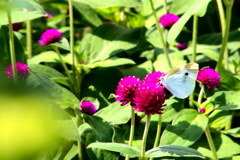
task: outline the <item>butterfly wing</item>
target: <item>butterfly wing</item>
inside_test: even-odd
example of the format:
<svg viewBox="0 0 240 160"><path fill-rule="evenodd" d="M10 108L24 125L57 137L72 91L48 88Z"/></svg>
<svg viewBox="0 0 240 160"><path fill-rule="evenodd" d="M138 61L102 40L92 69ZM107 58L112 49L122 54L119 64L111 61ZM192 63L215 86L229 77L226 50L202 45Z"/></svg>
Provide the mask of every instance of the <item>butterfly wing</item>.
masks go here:
<svg viewBox="0 0 240 160"><path fill-rule="evenodd" d="M195 79L192 78L184 75L174 75L172 76L162 80L162 85L166 88L175 96L179 98L183 99L189 96L193 91L195 87Z"/></svg>
<svg viewBox="0 0 240 160"><path fill-rule="evenodd" d="M168 89L173 95L179 98L185 98L190 95L193 91L195 87L195 81L198 73L199 67L197 63L188 63L188 64L178 67L170 71L166 76L162 78L162 85Z"/></svg>

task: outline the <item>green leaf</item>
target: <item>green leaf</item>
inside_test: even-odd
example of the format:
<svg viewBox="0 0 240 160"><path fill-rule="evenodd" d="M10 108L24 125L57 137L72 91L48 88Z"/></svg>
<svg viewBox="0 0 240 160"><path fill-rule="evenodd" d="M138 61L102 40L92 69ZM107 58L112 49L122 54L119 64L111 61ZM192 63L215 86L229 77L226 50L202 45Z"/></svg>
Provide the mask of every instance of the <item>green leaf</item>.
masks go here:
<svg viewBox="0 0 240 160"><path fill-rule="evenodd" d="M111 99L108 99L109 95L115 91L117 85L119 80L123 77L122 73L116 68L112 67L108 68L98 68L92 71L84 77L82 81L81 92L83 97L86 96L94 97L98 99L100 104L100 109L108 105L115 100Z"/></svg>
<svg viewBox="0 0 240 160"><path fill-rule="evenodd" d="M56 70L50 67L45 65L35 64L29 64L31 65L27 65L29 66L30 70L41 74L46 76L50 78L59 77L63 77L65 76Z"/></svg>
<svg viewBox="0 0 240 160"><path fill-rule="evenodd" d="M156 61L153 64L156 71L167 72L171 70L172 68L169 67L165 54L159 54L157 57ZM173 68L177 67L181 65L186 64L186 60L184 60L183 56L184 55L177 51L172 53L171 54L170 52L169 57L173 66Z"/></svg>
<svg viewBox="0 0 240 160"><path fill-rule="evenodd" d="M147 151L145 155L147 157L156 157L154 158L165 157L196 157L203 158L204 160L205 156L204 158L201 153L191 148L186 147L182 146L174 145L166 145L158 147Z"/></svg>
<svg viewBox="0 0 240 160"><path fill-rule="evenodd" d="M60 64L60 60L59 57L56 52L52 51L47 51L43 52L30 58L29 60L28 58L28 64L38 64L42 62L59 62ZM65 54L67 55L61 55L65 63L71 64L71 55L69 54Z"/></svg>
<svg viewBox="0 0 240 160"><path fill-rule="evenodd" d="M53 109L52 114L55 118L55 120L57 132L59 135L67 139L79 141L77 140L81 140L78 130L78 129L77 125L69 115L63 110L60 107L56 106Z"/></svg>
<svg viewBox="0 0 240 160"><path fill-rule="evenodd" d="M124 106L120 106L120 102L117 102L117 101L113 103L97 112L98 113L94 114L100 117L101 117L107 121L111 124L126 124L130 118L131 116L131 106L129 104Z"/></svg>
<svg viewBox="0 0 240 160"><path fill-rule="evenodd" d="M169 43L173 42L177 37L187 22L191 17L191 16L196 15L200 17L204 16L205 13L207 9L208 3L211 1L209 0L196 0L181 17L171 28L168 35L167 40Z"/></svg>
<svg viewBox="0 0 240 160"><path fill-rule="evenodd" d="M198 140L205 129L208 123L208 118L202 114L199 114L196 110L192 109L184 109L178 113L174 119L171 125L167 126L162 135L160 141L160 145L174 145L189 146L193 144L194 142Z"/></svg>
<svg viewBox="0 0 240 160"><path fill-rule="evenodd" d="M28 84L31 85L35 86L40 85L41 88L45 91L48 96L49 94L49 100L51 97L51 100L58 104L62 105L66 105L72 108L75 108L79 106L79 101L77 97L72 93L68 90L62 87L50 79L46 76L39 74L36 72L31 72L30 76L28 78Z"/></svg>
<svg viewBox="0 0 240 160"><path fill-rule="evenodd" d="M216 93L211 97L211 99L210 100L214 102L214 103L219 105L218 106L216 109L223 110L239 110L240 108L240 103L239 99L240 95L240 92L230 91L221 91Z"/></svg>
<svg viewBox="0 0 240 160"><path fill-rule="evenodd" d="M126 144L118 143L103 143L98 142L94 143L90 143L92 144L88 145L88 148L92 147L96 148L100 148L106 150L117 152L121 153L126 155L127 154L131 156L132 157L137 157L141 155L139 149L133 147Z"/></svg>
<svg viewBox="0 0 240 160"><path fill-rule="evenodd" d="M91 63L83 66L89 68L105 67L111 67L130 64L135 64L135 62L133 60L125 58L121 58L114 57L110 58L106 60L93 63Z"/></svg>
<svg viewBox="0 0 240 160"><path fill-rule="evenodd" d="M119 1L113 0L103 0L99 1L91 0L74 0L75 2L79 2L87 4L94 8L104 8L116 6L132 7L136 7L140 5L141 5L141 1L139 0L123 0Z"/></svg>
<svg viewBox="0 0 240 160"><path fill-rule="evenodd" d="M232 136L238 138L240 138L240 127L236 127L238 128L234 128L226 130L221 130L222 133L231 135Z"/></svg>
<svg viewBox="0 0 240 160"><path fill-rule="evenodd" d="M46 17L45 13L41 11L31 11L25 12L27 11L22 11L16 10L18 11L13 10L12 12L11 10L12 23L24 22L30 20L36 19L42 17ZM6 12L2 11L0 11L0 16L1 22L0 20L0 25L5 25L9 24Z"/></svg>
<svg viewBox="0 0 240 160"><path fill-rule="evenodd" d="M211 129L219 130L223 128L232 120L232 116L230 111L222 110L214 110L209 116L209 125Z"/></svg>
<svg viewBox="0 0 240 160"><path fill-rule="evenodd" d="M232 140L232 139L225 135L221 133L213 133L215 132L211 133L212 138L216 149L218 158L220 159L224 158L231 157L240 153L240 145ZM214 159L213 156L212 152L209 147L207 140L205 136L202 136L197 143L196 143L191 147L195 148L206 157L209 159Z"/></svg>
<svg viewBox="0 0 240 160"><path fill-rule="evenodd" d="M126 50L132 49L132 48L136 47L140 39L145 32L145 28L141 27L133 29L128 29L120 27L110 23L105 23L100 26L94 30L92 34L89 34L84 37L79 46L79 55L78 57L79 61L85 60L86 64L104 60L116 54ZM105 31L107 30L108 32Z"/></svg>
<svg viewBox="0 0 240 160"><path fill-rule="evenodd" d="M85 122L89 124L93 129L94 133L96 136L96 140L99 141L103 142L107 142L111 141L113 134L113 130L109 123L102 119L102 118L95 116L89 116L87 114L84 118Z"/></svg>
<svg viewBox="0 0 240 160"><path fill-rule="evenodd" d="M177 15L182 14L188 10L188 9L192 7L192 5L197 1L182 0L174 0L172 4L171 3L170 12L168 13L173 13Z"/></svg>
<svg viewBox="0 0 240 160"><path fill-rule="evenodd" d="M70 46L68 40L67 39L63 37L60 41L61 42L57 42L50 44L56 46L58 47L69 51L70 50Z"/></svg>
<svg viewBox="0 0 240 160"><path fill-rule="evenodd" d="M102 22L95 10L94 10L88 5L87 4L75 1L73 1L73 5L75 9L76 8L77 11L91 24L96 27L102 24Z"/></svg>
<svg viewBox="0 0 240 160"><path fill-rule="evenodd" d="M128 68L125 69L125 68L121 70L123 72L124 76L131 76L129 75L138 77L141 79L142 79L149 73L153 70L152 67L153 69L152 65L152 61L148 60L149 61L146 61L143 63L136 66L135 66Z"/></svg>
<svg viewBox="0 0 240 160"><path fill-rule="evenodd" d="M233 76L234 75L230 73L226 70L224 68L220 68L220 69L219 73L221 77L220 82L221 83L219 87L220 90L237 91L240 91L240 80Z"/></svg>

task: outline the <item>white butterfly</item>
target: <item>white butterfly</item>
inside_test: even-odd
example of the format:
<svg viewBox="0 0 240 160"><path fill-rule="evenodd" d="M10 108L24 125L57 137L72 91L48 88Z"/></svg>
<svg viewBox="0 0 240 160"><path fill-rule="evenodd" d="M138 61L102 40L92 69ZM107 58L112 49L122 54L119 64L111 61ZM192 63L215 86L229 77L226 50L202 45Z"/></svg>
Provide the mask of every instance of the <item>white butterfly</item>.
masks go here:
<svg viewBox="0 0 240 160"><path fill-rule="evenodd" d="M199 65L196 63L188 63L188 64L178 67L170 71L165 76L161 78L161 82L160 83L166 88L175 96L179 98L183 99L189 96L193 91L195 87L195 81L197 77L199 69Z"/></svg>

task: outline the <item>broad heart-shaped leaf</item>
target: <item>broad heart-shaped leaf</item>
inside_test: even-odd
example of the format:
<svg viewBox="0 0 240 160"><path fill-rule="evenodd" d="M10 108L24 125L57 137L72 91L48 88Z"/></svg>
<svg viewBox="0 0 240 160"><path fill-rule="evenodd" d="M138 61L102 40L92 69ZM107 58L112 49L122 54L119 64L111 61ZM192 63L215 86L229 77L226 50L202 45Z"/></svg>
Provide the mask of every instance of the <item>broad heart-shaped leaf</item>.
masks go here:
<svg viewBox="0 0 240 160"><path fill-rule="evenodd" d="M119 1L113 0L103 0L99 1L91 0L74 0L75 2L79 2L87 4L94 8L106 8L116 6L131 7L136 7L140 5L141 5L141 1L139 0L123 0Z"/></svg>
<svg viewBox="0 0 240 160"><path fill-rule="evenodd" d="M88 145L88 148L92 147L94 148L98 148L111 151L118 152L126 155L127 154L131 156L132 157L137 157L141 155L139 149L133 147L126 144L118 143L103 143L97 142L95 143L90 143L92 144Z"/></svg>
<svg viewBox="0 0 240 160"><path fill-rule="evenodd" d="M169 43L173 42L177 37L181 31L184 26L191 17L191 16L196 15L200 17L204 16L205 13L207 9L208 3L211 1L209 0L196 0L191 6L181 17L171 28L168 35L167 40Z"/></svg>
<svg viewBox="0 0 240 160"><path fill-rule="evenodd" d="M68 40L67 39L63 37L60 41L61 42L57 42L50 44L56 46L58 47L69 51L70 50L70 46Z"/></svg>
<svg viewBox="0 0 240 160"><path fill-rule="evenodd" d="M43 75L36 72L31 72L31 73L28 79L28 84L34 86L38 86L39 84L41 88L45 91L48 96L49 94L49 99L50 99L54 102L61 105L66 105L72 108L75 108L79 106L79 101L77 97L72 93L68 90L62 87L46 76Z"/></svg>
<svg viewBox="0 0 240 160"><path fill-rule="evenodd" d="M106 59L106 60L93 63L91 63L83 66L89 68L104 67L111 67L130 64L134 64L136 63L132 60L127 58L123 58L111 57L113 58Z"/></svg>
<svg viewBox="0 0 240 160"><path fill-rule="evenodd" d="M117 101L113 103L97 112L98 113L94 114L100 117L101 117L107 121L112 124L126 124L130 118L131 116L131 106L129 104L124 106L120 106L120 102L117 102Z"/></svg>
<svg viewBox="0 0 240 160"><path fill-rule="evenodd" d="M28 64L38 64L42 62L59 62L60 64L60 60L59 57L56 52L52 51L44 51L46 52L41 52L41 53L32 57L28 59ZM70 64L71 64L71 55L69 54L65 54L67 55L61 55L63 59L64 62Z"/></svg>
<svg viewBox="0 0 240 160"><path fill-rule="evenodd" d="M208 124L208 119L205 115L201 114L199 114L196 110L192 109L184 109L178 113L174 119L171 125L167 126L162 135L160 141L160 145L174 145L189 146L191 145L198 140Z"/></svg>
<svg viewBox="0 0 240 160"><path fill-rule="evenodd" d="M236 127L238 128L234 128L226 130L221 130L222 133L231 135L232 136L238 138L240 138L240 127Z"/></svg>
<svg viewBox="0 0 240 160"><path fill-rule="evenodd" d="M96 27L102 24L102 22L95 10L90 7L89 5L79 2L74 1L72 2L74 7L74 9L75 7L77 11L91 24Z"/></svg>
<svg viewBox="0 0 240 160"><path fill-rule="evenodd" d="M201 153L194 149L182 146L174 145L163 145L165 146L160 146L147 151L145 154L146 157L156 157L154 158L167 157L171 158L174 157L194 157L205 158Z"/></svg>
<svg viewBox="0 0 240 160"><path fill-rule="evenodd" d="M23 22L30 20L36 19L37 18L44 17L47 15L42 11L38 11L40 10L35 11L31 11L25 12L27 11L22 11L16 10L18 11L13 10L12 12L11 10L12 23ZM0 16L1 22L0 20L0 25L5 25L9 23L8 20L7 15L5 11L0 11Z"/></svg>
<svg viewBox="0 0 240 160"><path fill-rule="evenodd" d="M50 67L45 65L35 64L29 64L31 65L27 65L29 66L30 70L41 74L46 76L50 78L59 77L63 77L65 76L56 70Z"/></svg>
<svg viewBox="0 0 240 160"><path fill-rule="evenodd" d="M175 99L172 98L168 99L167 99L164 104L166 104L165 108L164 106L164 111L162 115L161 114L162 118L162 123L170 123L178 112L179 112L184 101L181 99L173 98ZM155 121L157 124L159 117L159 115L157 114L155 114L151 116L151 121ZM153 126L152 123L151 126ZM157 126L154 127L157 128Z"/></svg>
<svg viewBox="0 0 240 160"><path fill-rule="evenodd" d="M91 126L93 130L92 134L87 134L85 146L86 144L86 146L97 141L104 142L111 142L112 140L113 134L113 130L109 123L102 119L102 118L95 116L86 116L84 119L86 123L87 123ZM109 160L107 159L117 160L119 154L98 148L88 148L87 151L90 158L92 160L98 159L99 160Z"/></svg>
<svg viewBox="0 0 240 160"><path fill-rule="evenodd" d="M240 145L226 135L221 133L217 133L211 132L211 135L216 149L218 158L220 159L224 158L231 157L240 153ZM196 149L197 150L202 154L209 159L213 159L213 155L211 151L205 135L204 135L192 146L191 147Z"/></svg>
<svg viewBox="0 0 240 160"><path fill-rule="evenodd" d="M96 136L96 140L98 141L105 142L111 141L112 135L113 137L113 130L109 123L104 120L101 118L97 116L90 116L86 115L84 118L85 122L89 124L93 129L94 132Z"/></svg>
<svg viewBox="0 0 240 160"><path fill-rule="evenodd" d="M219 91L221 92L216 92L211 98L210 100L214 102L215 104L219 104L217 108L215 109L224 110L239 110L240 108L240 103L239 99L240 95L240 90L239 92L231 91Z"/></svg>
<svg viewBox="0 0 240 160"><path fill-rule="evenodd" d="M157 57L156 61L153 64L156 71L167 72L171 70L172 68L169 67L165 54L159 54ZM173 68L177 67L181 65L186 64L186 61L184 59L183 54L181 54L181 53L177 51L177 52L170 53L169 55L171 62L171 63L173 66Z"/></svg>
<svg viewBox="0 0 240 160"><path fill-rule="evenodd" d="M83 97L86 96L94 97L98 99L100 104L100 109L104 107L109 105L112 102L114 102L114 99L108 99L109 95L114 92L119 81L123 76L121 72L116 68L112 67L108 67L110 68L98 68L94 70L85 76L82 81L81 92Z"/></svg>
<svg viewBox="0 0 240 160"><path fill-rule="evenodd" d="M52 115L55 117L55 121L56 125L57 133L61 136L67 139L76 140L76 141L80 140L80 136L79 134L77 125L73 120L64 110L57 106L54 106L52 111Z"/></svg>
<svg viewBox="0 0 240 160"><path fill-rule="evenodd" d="M221 83L219 87L220 90L237 91L240 91L240 80L235 77L230 73L228 71L221 67L219 71L220 77L221 75L220 83Z"/></svg>
<svg viewBox="0 0 240 160"><path fill-rule="evenodd" d="M131 49L137 46L138 42L139 42L141 37L145 34L146 29L143 27L136 28L132 29L126 29L110 23L105 23L100 26L94 30L92 34L89 34L84 37L79 46L79 53L78 57L79 61L85 60L86 64L87 64L99 61L102 61L122 51Z"/></svg>
<svg viewBox="0 0 240 160"><path fill-rule="evenodd" d="M231 122L232 118L232 116L231 111L227 110L214 110L209 116L209 125L211 129L219 130L223 128L229 123Z"/></svg>

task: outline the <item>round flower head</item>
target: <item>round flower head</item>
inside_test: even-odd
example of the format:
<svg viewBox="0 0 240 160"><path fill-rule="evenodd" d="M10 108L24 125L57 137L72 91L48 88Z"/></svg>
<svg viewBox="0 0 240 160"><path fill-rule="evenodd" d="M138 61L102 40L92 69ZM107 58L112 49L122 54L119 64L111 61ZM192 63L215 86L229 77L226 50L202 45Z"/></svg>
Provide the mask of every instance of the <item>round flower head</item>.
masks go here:
<svg viewBox="0 0 240 160"><path fill-rule="evenodd" d="M135 95L134 96L132 105L133 109L140 112L144 112L146 114L162 114L164 104L163 106L166 96L166 94L163 87L155 83L149 83L151 82L145 83L143 81L135 91Z"/></svg>
<svg viewBox="0 0 240 160"><path fill-rule="evenodd" d="M183 50L187 48L188 46L184 43L181 43L177 44L177 46L179 50Z"/></svg>
<svg viewBox="0 0 240 160"><path fill-rule="evenodd" d="M23 28L21 24L22 23L14 23L12 24L13 30L14 31L18 31Z"/></svg>
<svg viewBox="0 0 240 160"><path fill-rule="evenodd" d="M203 68L205 69L201 69L198 74L197 79L199 81L209 89L213 88L217 88L220 84L220 77L219 73L214 70L215 69L209 68Z"/></svg>
<svg viewBox="0 0 240 160"><path fill-rule="evenodd" d="M205 113L206 109L205 111L205 108L201 108L199 111L202 113Z"/></svg>
<svg viewBox="0 0 240 160"><path fill-rule="evenodd" d="M159 83L161 79L161 77L165 76L166 74L166 73L158 71L157 72L153 72L149 74L144 78L144 82L146 82Z"/></svg>
<svg viewBox="0 0 240 160"><path fill-rule="evenodd" d="M18 77L21 79L27 79L30 73L29 74L30 70L29 72L29 67L25 64L21 62L16 62L16 66ZM5 72L8 78L13 78L13 69L12 65L9 65L8 68L6 68Z"/></svg>
<svg viewBox="0 0 240 160"><path fill-rule="evenodd" d="M46 12L45 15L46 13L47 18L52 18L52 15Z"/></svg>
<svg viewBox="0 0 240 160"><path fill-rule="evenodd" d="M137 88L140 83L141 82L139 78L137 78L134 76L127 76L129 77L125 77L120 80L117 86L117 88L115 92L115 95L118 97L114 98L118 101L122 102L121 105L122 106L123 106L129 102L131 102L134 94L135 89Z"/></svg>
<svg viewBox="0 0 240 160"><path fill-rule="evenodd" d="M83 101L80 103L80 107L84 113L91 115L95 114L97 110L96 106L91 102L89 101Z"/></svg>
<svg viewBox="0 0 240 160"><path fill-rule="evenodd" d="M48 29L41 35L41 39L39 40L40 44L40 45L44 46L45 45L49 45L49 44L57 42L61 40L62 36L62 34L59 30L55 29Z"/></svg>
<svg viewBox="0 0 240 160"><path fill-rule="evenodd" d="M179 19L179 17L177 15L169 13L168 13L164 15L159 19L159 21L164 28L170 29Z"/></svg>

